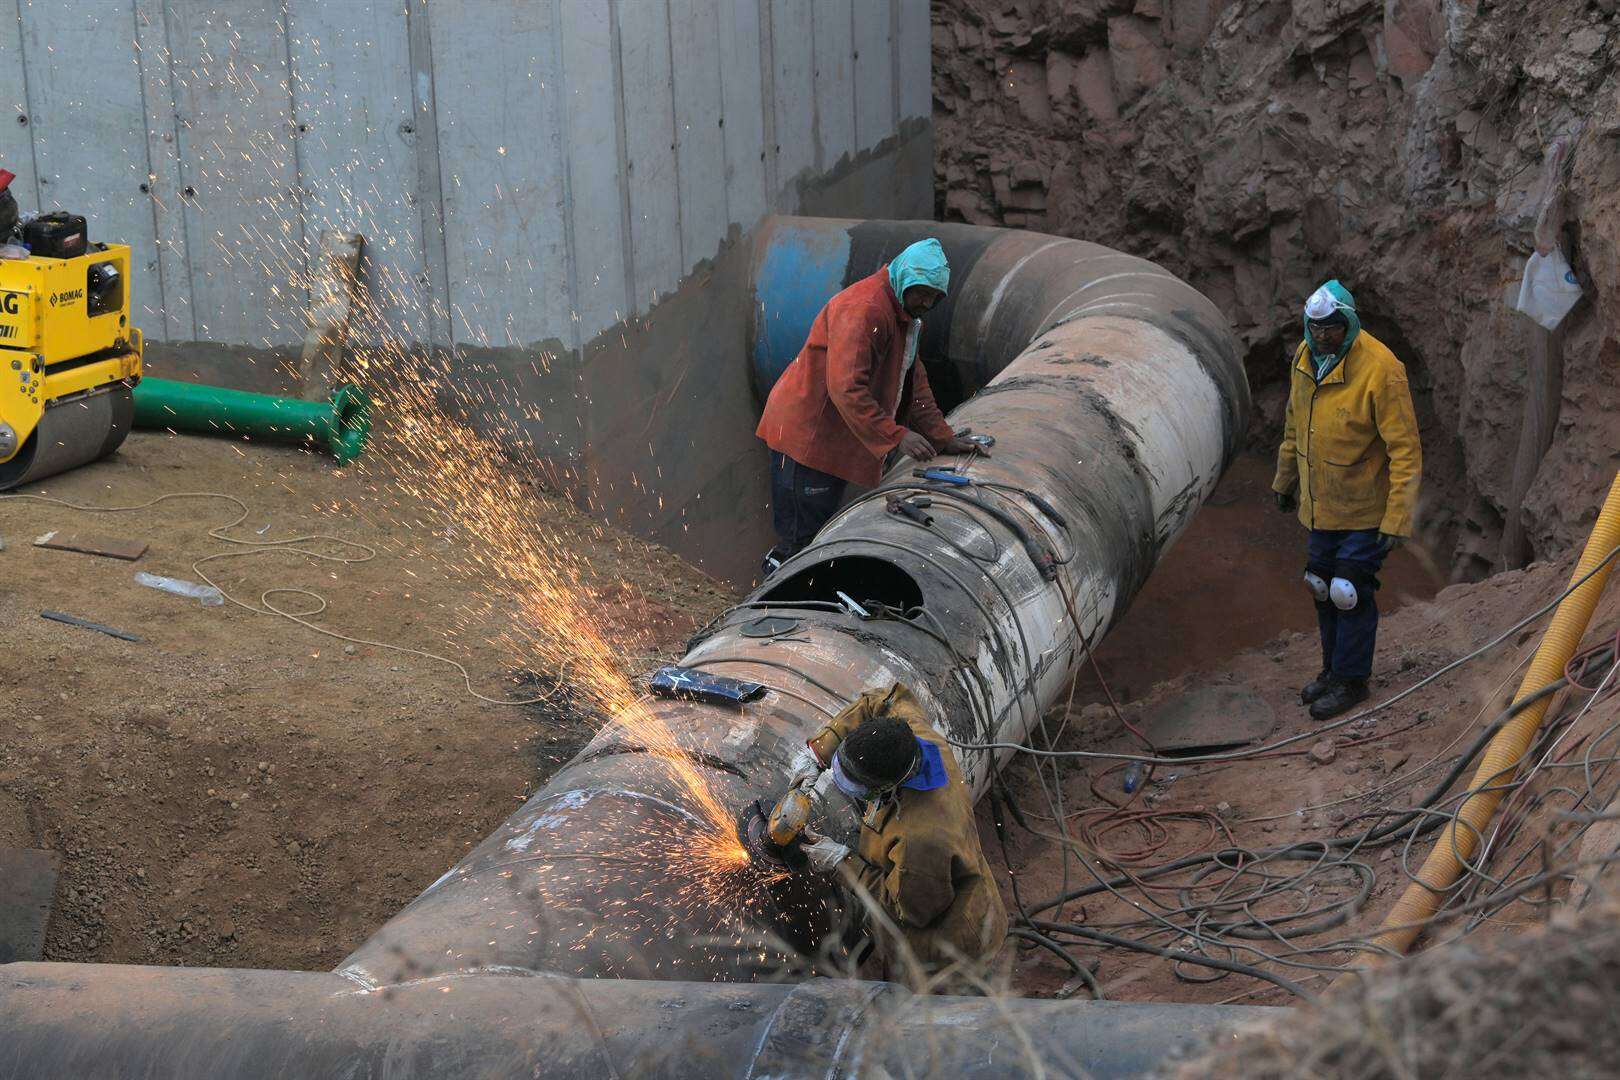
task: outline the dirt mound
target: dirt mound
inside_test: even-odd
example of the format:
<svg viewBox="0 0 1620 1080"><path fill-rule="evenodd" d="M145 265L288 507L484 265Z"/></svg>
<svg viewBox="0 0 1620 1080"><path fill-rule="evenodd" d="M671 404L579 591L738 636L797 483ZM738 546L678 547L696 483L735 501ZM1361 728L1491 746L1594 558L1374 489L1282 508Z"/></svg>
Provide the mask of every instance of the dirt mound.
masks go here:
<svg viewBox="0 0 1620 1080"><path fill-rule="evenodd" d="M1440 560L1461 580L1558 553L1582 537L1613 471L1620 438L1620 244L1620 79L1616 3L1573 0L1491 5L1458 0L939 0L933 5L937 207L945 219L1028 227L1095 240L1159 261L1222 304L1245 343L1259 407L1254 438L1275 445L1289 348L1298 339L1299 302L1322 278L1340 276L1356 294L1368 327L1408 363L1423 429L1427 467L1420 525ZM1563 225L1556 235L1588 297L1550 339L1503 302L1516 291L1544 198L1544 152L1558 138L1565 139ZM1541 395L1553 403L1539 439L1526 408Z"/></svg>
<svg viewBox="0 0 1620 1080"><path fill-rule="evenodd" d="M1522 936L1468 942L1380 971L1365 980L1346 980L1319 1005L1224 1040L1209 1053L1168 1073L1179 1080L1232 1077L1254 1080L1330 1075L1341 1080L1456 1076L1593 1077L1613 1075L1620 1056L1620 1030L1612 1021L1620 1002L1620 908L1605 907Z"/></svg>

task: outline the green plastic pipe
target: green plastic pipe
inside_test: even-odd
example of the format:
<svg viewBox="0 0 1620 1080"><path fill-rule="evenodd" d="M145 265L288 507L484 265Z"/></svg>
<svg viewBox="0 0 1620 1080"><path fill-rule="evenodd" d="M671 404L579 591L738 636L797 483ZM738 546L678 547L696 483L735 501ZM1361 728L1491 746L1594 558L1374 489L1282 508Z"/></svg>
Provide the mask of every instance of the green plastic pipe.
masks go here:
<svg viewBox="0 0 1620 1080"><path fill-rule="evenodd" d="M146 377L133 390L135 427L227 436L241 435L294 442L314 441L326 447L342 465L360 456L370 429L371 401L360 389L348 383L337 388L329 402L313 402L193 383Z"/></svg>

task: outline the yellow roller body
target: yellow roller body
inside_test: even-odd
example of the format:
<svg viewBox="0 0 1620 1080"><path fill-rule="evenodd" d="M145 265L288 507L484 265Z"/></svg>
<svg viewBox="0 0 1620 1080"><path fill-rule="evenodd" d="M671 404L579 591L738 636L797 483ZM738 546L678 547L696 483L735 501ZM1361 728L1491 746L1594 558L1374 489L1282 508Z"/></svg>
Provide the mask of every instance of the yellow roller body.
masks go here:
<svg viewBox="0 0 1620 1080"><path fill-rule="evenodd" d="M1512 717L1489 743L1469 789L1474 792L1462 803L1455 820L1447 824L1415 878L1395 904L1372 942L1398 952L1406 951L1460 875L1513 778L1544 717L1551 699L1545 696ZM1521 701L1560 679L1580 643L1612 569L1612 561L1569 593L1557 608L1514 700ZM1587 576L1620 542L1620 477L1617 473L1570 583Z"/></svg>
<svg viewBox="0 0 1620 1080"><path fill-rule="evenodd" d="M80 465L114 451L129 429L132 407L128 394L141 375L142 338L129 319L134 297L128 246L106 245L71 260L39 257L0 260L0 489L11 488Z"/></svg>

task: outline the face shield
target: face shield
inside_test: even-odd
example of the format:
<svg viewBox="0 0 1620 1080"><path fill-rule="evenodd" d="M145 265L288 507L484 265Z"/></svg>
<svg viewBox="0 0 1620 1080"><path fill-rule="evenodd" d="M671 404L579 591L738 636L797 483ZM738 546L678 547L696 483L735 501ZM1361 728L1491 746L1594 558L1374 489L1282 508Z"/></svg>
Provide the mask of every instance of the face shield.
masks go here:
<svg viewBox="0 0 1620 1080"><path fill-rule="evenodd" d="M872 791L868 786L857 781L850 776L845 768L841 752L835 752L832 759L831 769L835 786L848 797L857 800L865 800Z"/></svg>

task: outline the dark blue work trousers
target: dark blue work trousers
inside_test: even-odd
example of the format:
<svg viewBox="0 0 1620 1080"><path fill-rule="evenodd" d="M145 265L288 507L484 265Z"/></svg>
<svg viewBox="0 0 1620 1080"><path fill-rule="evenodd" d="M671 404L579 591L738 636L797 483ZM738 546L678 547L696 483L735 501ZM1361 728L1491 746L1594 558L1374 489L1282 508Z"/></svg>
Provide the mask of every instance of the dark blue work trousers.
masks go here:
<svg viewBox="0 0 1620 1080"><path fill-rule="evenodd" d="M1336 576L1350 581L1356 587L1357 603L1349 610L1341 610L1330 600L1316 603L1324 670L1342 679L1365 679L1370 675L1375 648L1378 619L1375 591L1378 587L1377 575L1387 554L1376 530L1312 530L1308 537L1307 569L1330 583Z"/></svg>
<svg viewBox="0 0 1620 1080"><path fill-rule="evenodd" d="M773 450L770 455L771 491L774 530L778 540L765 559L764 572L767 576L781 563L805 548L840 507L846 485L844 480L804 465Z"/></svg>

